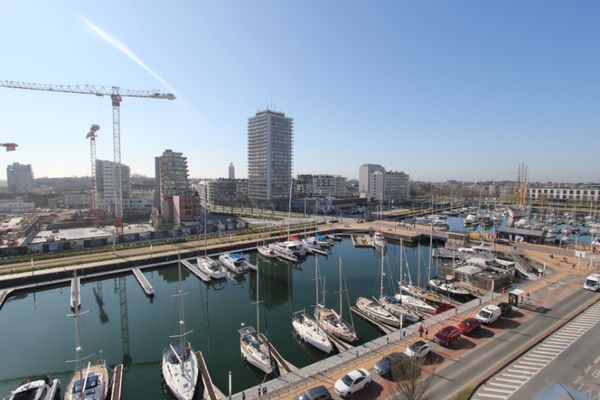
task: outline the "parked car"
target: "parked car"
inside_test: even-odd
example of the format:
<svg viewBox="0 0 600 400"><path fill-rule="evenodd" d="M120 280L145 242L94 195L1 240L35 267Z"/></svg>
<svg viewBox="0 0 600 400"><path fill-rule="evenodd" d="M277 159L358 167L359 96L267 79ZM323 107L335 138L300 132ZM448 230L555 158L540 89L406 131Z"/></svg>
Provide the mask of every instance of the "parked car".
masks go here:
<svg viewBox="0 0 600 400"><path fill-rule="evenodd" d="M503 316L507 316L511 314L512 310L512 306L510 303L506 302L501 302L496 305L500 308L502 317Z"/></svg>
<svg viewBox="0 0 600 400"><path fill-rule="evenodd" d="M457 327L459 331L463 334L470 334L479 329L481 325L481 324L479 320L473 317L469 317L462 321L461 322Z"/></svg>
<svg viewBox="0 0 600 400"><path fill-rule="evenodd" d="M350 372L338 380L336 382L334 386L335 391L338 396L342 397L346 397L351 394L355 393L365 387L371 383L371 375L366 369L360 368L361 369L354 370Z"/></svg>
<svg viewBox="0 0 600 400"><path fill-rule="evenodd" d="M446 347L460 340L460 331L456 327L452 326L446 326L436 333L433 338L434 342Z"/></svg>
<svg viewBox="0 0 600 400"><path fill-rule="evenodd" d="M422 340L418 340L405 349L405 350L402 352L410 357L419 359L427 356L431 351L431 346L426 342Z"/></svg>
<svg viewBox="0 0 600 400"><path fill-rule="evenodd" d="M495 243L503 245L510 245L510 242L508 240L499 238L495 240Z"/></svg>
<svg viewBox="0 0 600 400"><path fill-rule="evenodd" d="M332 399L332 398L326 387L321 385L322 386L317 386L309 389L301 393L297 400L328 400Z"/></svg>
<svg viewBox="0 0 600 400"><path fill-rule="evenodd" d="M499 306L493 305L487 305L480 310L476 317L480 322L486 324L490 324L496 321L501 315L501 310Z"/></svg>
<svg viewBox="0 0 600 400"><path fill-rule="evenodd" d="M385 356L377 362L374 366L374 370L382 377L390 375L393 369L398 365L404 362L409 359L409 356L403 353L395 352L389 354Z"/></svg>
<svg viewBox="0 0 600 400"><path fill-rule="evenodd" d="M419 364L410 356L404 353L399 353L395 352L389 354L376 363L374 367L375 371L379 373L380 376L385 377L390 377L396 380L402 380L419 375L421 371Z"/></svg>

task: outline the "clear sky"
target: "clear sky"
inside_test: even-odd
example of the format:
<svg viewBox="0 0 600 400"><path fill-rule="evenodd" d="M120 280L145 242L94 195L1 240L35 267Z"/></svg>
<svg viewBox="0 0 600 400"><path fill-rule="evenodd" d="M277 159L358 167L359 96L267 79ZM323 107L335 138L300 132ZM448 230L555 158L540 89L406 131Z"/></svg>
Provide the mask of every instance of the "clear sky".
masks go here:
<svg viewBox="0 0 600 400"><path fill-rule="evenodd" d="M333 173L356 179L360 163L380 163L388 169L408 172L413 180L458 180L515 179L519 162L528 164L530 180L600 181L600 1L566 1L417 1L281 0L197 1L58 1L0 0L0 80L64 84L88 83L132 89L174 91L178 100L124 99L122 106L122 160L136 173L154 176L154 157L169 148L187 155L191 177L226 177L228 164L233 161L238 176L246 176L246 123L249 116L268 106L294 118L294 173ZM89 175L89 144L84 138L92 123L99 123L98 158L112 159L112 116L109 98L0 88L0 141L19 143L17 152L0 152L0 178L5 177L6 166L12 162L31 163L36 177Z"/></svg>

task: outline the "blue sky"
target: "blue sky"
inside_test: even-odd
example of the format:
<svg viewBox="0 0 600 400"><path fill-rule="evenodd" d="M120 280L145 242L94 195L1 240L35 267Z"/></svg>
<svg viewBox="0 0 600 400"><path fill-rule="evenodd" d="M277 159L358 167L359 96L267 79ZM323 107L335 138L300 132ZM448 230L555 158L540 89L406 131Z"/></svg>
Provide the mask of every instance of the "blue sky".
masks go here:
<svg viewBox="0 0 600 400"><path fill-rule="evenodd" d="M600 3L596 1L312 1L112 1L1 1L0 34L0 79L59 84L86 83L145 90L175 91L178 100L124 99L121 112L123 161L133 172L154 176L153 157L168 148L185 153L192 177L226 177L228 164L233 161L238 176L246 176L246 120L255 112L268 106L295 118L294 173L334 173L356 179L360 163L379 163L392 170L406 171L413 179L430 180L462 179L466 180L515 179L519 162L528 164L530 180L599 181L600 161ZM91 123L99 123L98 158L112 160L112 116L109 98L0 88L0 141L19 143L17 152L0 152L0 179L5 175L5 166L13 162L31 163L36 177L89 175L89 144L84 138ZM115 39L127 46L149 69L145 69L114 46ZM114 39L112 46L99 31Z"/></svg>

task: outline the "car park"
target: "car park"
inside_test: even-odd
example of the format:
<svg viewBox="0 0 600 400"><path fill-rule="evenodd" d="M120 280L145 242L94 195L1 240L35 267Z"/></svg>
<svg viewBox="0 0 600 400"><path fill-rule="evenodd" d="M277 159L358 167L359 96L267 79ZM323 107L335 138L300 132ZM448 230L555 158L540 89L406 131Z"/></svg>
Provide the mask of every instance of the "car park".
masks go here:
<svg viewBox="0 0 600 400"><path fill-rule="evenodd" d="M480 321L477 319L473 317L469 317L460 322L460 323L457 327L459 331L463 334L470 334L479 329L481 325Z"/></svg>
<svg viewBox="0 0 600 400"><path fill-rule="evenodd" d="M503 316L507 316L511 314L512 310L512 306L510 303L506 302L501 302L496 305L500 308L502 317Z"/></svg>
<svg viewBox="0 0 600 400"><path fill-rule="evenodd" d="M319 386L313 387L302 392L298 398L298 400L328 400L332 398L326 387L321 385Z"/></svg>
<svg viewBox="0 0 600 400"><path fill-rule="evenodd" d="M334 388L337 395L344 398L363 389L371 383L371 375L366 369L360 368L361 369L354 370L343 376L343 377L336 381Z"/></svg>
<svg viewBox="0 0 600 400"><path fill-rule="evenodd" d="M418 340L405 349L403 353L410 357L420 359L426 357L431 351L431 346L426 342L422 340Z"/></svg>
<svg viewBox="0 0 600 400"><path fill-rule="evenodd" d="M452 326L446 326L436 333L433 338L434 342L446 347L460 340L460 331L456 327Z"/></svg>

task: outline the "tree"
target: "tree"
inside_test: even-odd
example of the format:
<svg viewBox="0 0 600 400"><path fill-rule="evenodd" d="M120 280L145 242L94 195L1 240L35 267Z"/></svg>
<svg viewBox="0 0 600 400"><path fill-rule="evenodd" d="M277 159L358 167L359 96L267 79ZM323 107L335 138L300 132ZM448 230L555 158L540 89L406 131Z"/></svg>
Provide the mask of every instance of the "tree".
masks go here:
<svg viewBox="0 0 600 400"><path fill-rule="evenodd" d="M430 389L434 374L434 370L430 373L424 372L422 368L423 360L407 358L393 366L392 371L392 378L396 385L396 389L393 398L400 400L428 400L427 391Z"/></svg>

